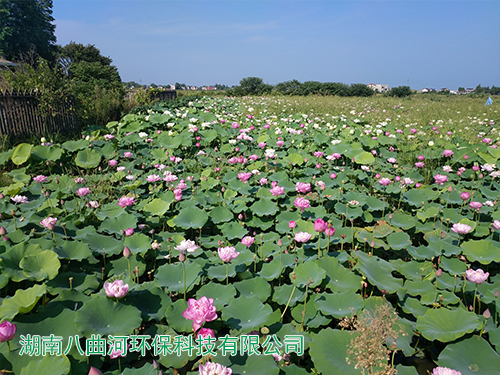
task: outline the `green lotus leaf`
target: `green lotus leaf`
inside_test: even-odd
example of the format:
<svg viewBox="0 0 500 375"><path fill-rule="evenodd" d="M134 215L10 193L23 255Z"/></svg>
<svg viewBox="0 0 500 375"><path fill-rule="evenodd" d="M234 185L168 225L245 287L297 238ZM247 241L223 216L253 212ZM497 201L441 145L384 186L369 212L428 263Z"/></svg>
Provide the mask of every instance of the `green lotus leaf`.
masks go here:
<svg viewBox="0 0 500 375"><path fill-rule="evenodd" d="M44 161L48 160L52 161L56 161L60 159L62 155L63 151L62 149L56 146L49 147L38 145L34 147L32 151L32 155L33 155L40 159Z"/></svg>
<svg viewBox="0 0 500 375"><path fill-rule="evenodd" d="M30 312L34 307L42 295L46 294L46 289L45 285L39 285L37 284L30 288L24 289L18 289L14 295L14 296L5 298L2 302L0 309L0 320L10 320L18 314L24 314Z"/></svg>
<svg viewBox="0 0 500 375"><path fill-rule="evenodd" d="M64 142L61 146L66 150L72 152L79 150L81 150L88 149L90 145L89 141L88 141L84 139L79 139L81 140L73 141L68 141Z"/></svg>
<svg viewBox="0 0 500 375"><path fill-rule="evenodd" d="M178 332L182 332L189 333L193 331L192 325L192 321L187 319L182 316L182 314L188 307L187 301L183 299L179 299L168 306L165 312L166 319L168 324L174 329ZM206 298L211 298L210 296Z"/></svg>
<svg viewBox="0 0 500 375"><path fill-rule="evenodd" d="M208 283L199 289L196 294L197 300L203 296L210 296L213 300L214 306L220 311L231 301L233 300L237 292L233 285L227 285L212 283Z"/></svg>
<svg viewBox="0 0 500 375"><path fill-rule="evenodd" d="M25 367L23 367L20 373L22 375L41 374L62 375L70 374L71 364L68 358L64 355L59 356L51 355L47 355L40 359L36 358L29 362L29 364Z"/></svg>
<svg viewBox="0 0 500 375"><path fill-rule="evenodd" d="M42 250L39 244L29 244L26 242L24 242L14 246L10 249L4 253L0 255L0 268L3 274L8 277L13 281L18 282L26 279L27 277L24 271L20 265L21 260L28 255L36 255Z"/></svg>
<svg viewBox="0 0 500 375"><path fill-rule="evenodd" d="M118 240L110 236L101 235L96 233L91 233L87 235L82 240L83 243L87 243L92 250L100 254L104 253L108 255L115 255L119 254L123 251L124 247L123 241Z"/></svg>
<svg viewBox="0 0 500 375"><path fill-rule="evenodd" d="M100 164L101 158L101 154L98 152L94 150L89 148L89 149L82 150L77 153L75 160L75 164L80 167L86 169L95 168Z"/></svg>
<svg viewBox="0 0 500 375"><path fill-rule="evenodd" d="M321 268L325 270L327 275L329 279L328 287L334 292L343 292L348 290L352 291L356 291L360 289L362 285L362 278L354 273L350 271L340 264L337 259L332 257L322 258L317 261L317 263Z"/></svg>
<svg viewBox="0 0 500 375"><path fill-rule="evenodd" d="M306 262L298 265L295 269L294 273L291 273L290 276L291 281L296 283L297 286L301 287L305 287L308 282L310 288L314 287L320 284L326 275L326 271L318 266L315 262ZM295 276L297 280L293 281L293 276Z"/></svg>
<svg viewBox="0 0 500 375"><path fill-rule="evenodd" d="M246 333L254 330L258 330L268 322L270 316L273 312L272 308L267 304L263 304L257 296L253 295L254 296L242 296L233 300L222 312L222 318L226 325L227 325L232 329L236 329Z"/></svg>
<svg viewBox="0 0 500 375"><path fill-rule="evenodd" d="M463 253L471 263L472 262L477 261L485 265L489 264L493 262L500 262L500 250L495 246L488 240L470 240L460 244L461 248L463 249Z"/></svg>
<svg viewBox="0 0 500 375"><path fill-rule="evenodd" d="M346 360L347 356L347 349L352 341L357 336L352 334L348 331L334 330L327 328L313 337L312 341L309 345L310 349L309 350L315 368L320 372L324 374L330 374L333 368L336 373L347 375L359 375L360 371L359 369L355 369L354 364L349 364Z"/></svg>
<svg viewBox="0 0 500 375"><path fill-rule="evenodd" d="M27 161L30 157L34 146L30 144L24 143L20 143L22 144L17 145L12 152L11 158L12 162L16 165L20 165Z"/></svg>
<svg viewBox="0 0 500 375"><path fill-rule="evenodd" d="M365 165L374 163L375 159L372 153L364 151L362 151L354 156L354 161L359 164L363 164Z"/></svg>
<svg viewBox="0 0 500 375"><path fill-rule="evenodd" d="M490 342L495 346L497 353L499 353L500 355L500 327L498 327L488 332Z"/></svg>
<svg viewBox="0 0 500 375"><path fill-rule="evenodd" d="M182 140L179 136L173 137L169 136L168 133L164 132L157 138L157 144L161 146L170 149L175 149L179 147L182 141Z"/></svg>
<svg viewBox="0 0 500 375"><path fill-rule="evenodd" d="M153 283L155 282L148 282L142 284L131 292L123 303L125 303L138 308L141 312L142 320L148 321L153 319L159 321L165 316L166 309L172 304L171 298Z"/></svg>
<svg viewBox="0 0 500 375"><path fill-rule="evenodd" d="M394 214L390 220L390 224L401 228L405 230L409 230L415 226L415 221L412 217L412 216L407 214L401 213L396 213L398 214Z"/></svg>
<svg viewBox="0 0 500 375"><path fill-rule="evenodd" d="M173 220L175 225L184 229L197 228L201 228L206 223L208 219L208 215L205 211L198 208L194 206L189 206L182 209L179 214Z"/></svg>
<svg viewBox="0 0 500 375"><path fill-rule="evenodd" d="M245 229L242 225L235 221L223 224L219 226L219 227L223 235L227 240L231 240L236 238L239 239L243 238L244 236L248 234L248 230Z"/></svg>
<svg viewBox="0 0 500 375"><path fill-rule="evenodd" d="M144 206L143 210L147 213L154 216L161 216L165 214L168 210L170 206L170 203L168 203L161 199L157 198L156 198Z"/></svg>
<svg viewBox="0 0 500 375"><path fill-rule="evenodd" d="M158 272L155 276L155 284L159 287L166 287L170 291L180 293L184 291L183 266L182 264L164 264L158 268ZM195 286L199 284L202 271L202 267L196 263L186 263L185 266L186 292L190 291Z"/></svg>
<svg viewBox="0 0 500 375"><path fill-rule="evenodd" d="M141 316L141 312L136 307L124 304L119 301L114 301L102 295L96 295L89 301L84 304L75 314L75 326L84 336L89 337L93 334L98 334L102 336L113 335L130 335L140 326L142 321Z"/></svg>
<svg viewBox="0 0 500 375"><path fill-rule="evenodd" d="M462 375L474 375L479 374L500 375L500 355L494 351L488 342L483 337L473 336L458 342L448 344L440 354L438 358L438 366L452 368L455 370L460 371Z"/></svg>
<svg viewBox="0 0 500 375"><path fill-rule="evenodd" d="M284 306L288 303L291 308L299 301L304 299L305 292L304 288L295 288L291 285L285 284L274 288L274 292L272 300L280 305Z"/></svg>
<svg viewBox="0 0 500 375"><path fill-rule="evenodd" d="M157 375L158 371L154 366L152 363L147 363L142 366L143 367L137 368L128 368L124 369L121 375Z"/></svg>
<svg viewBox="0 0 500 375"><path fill-rule="evenodd" d="M426 203L431 200L435 199L437 195L433 193L430 194L430 189L412 189L403 193L403 199L407 202L413 206L418 207L422 207Z"/></svg>
<svg viewBox="0 0 500 375"><path fill-rule="evenodd" d="M117 217L121 215L126 211L123 207L119 206L115 203L110 203L105 205L102 208L96 212L96 216L101 220L105 220L106 218L110 218Z"/></svg>
<svg viewBox="0 0 500 375"><path fill-rule="evenodd" d="M78 241L66 241L60 246L56 246L53 250L61 259L65 259L80 260L84 259L89 258L92 254L88 245L88 244Z"/></svg>
<svg viewBox="0 0 500 375"><path fill-rule="evenodd" d="M227 275L231 277L235 276L238 270L243 271L245 270L245 266L241 267L236 265L234 261L228 264L218 265L211 265L207 270L208 278L212 279L216 279L220 281L226 280Z"/></svg>
<svg viewBox="0 0 500 375"><path fill-rule="evenodd" d="M384 289L389 293L397 292L400 296L404 295L403 280L392 276L391 272L397 269L397 267L382 259L376 256L370 256L362 252L358 252L357 255L359 258L356 266L361 272L370 282L373 285L377 286L380 290Z"/></svg>
<svg viewBox="0 0 500 375"><path fill-rule="evenodd" d="M216 224L218 224L222 222L226 222L231 220L234 218L234 214L229 210L225 207L220 206L213 209L212 209L209 215L212 221Z"/></svg>
<svg viewBox="0 0 500 375"><path fill-rule="evenodd" d="M480 328L481 323L476 314L464 310L460 308L454 310L450 310L445 308L441 308L437 309L428 309L425 314L425 315L417 317L416 329L428 340L438 340L442 342L449 342L461 337L468 333L472 332L476 329Z"/></svg>
<svg viewBox="0 0 500 375"><path fill-rule="evenodd" d="M255 215L262 216L274 215L279 210L275 202L270 199L268 199L262 198L255 202L250 208L251 210Z"/></svg>
<svg viewBox="0 0 500 375"><path fill-rule="evenodd" d="M395 232L391 234L387 237L387 241L392 250L400 250L405 249L410 246L411 246L411 242L410 237L406 232L400 231L399 232Z"/></svg>
<svg viewBox="0 0 500 375"><path fill-rule="evenodd" d="M104 222L100 225L99 230L101 232L107 232L113 234L119 234L124 233L126 229L130 228L135 229L137 225L137 217L132 214L125 213L117 217L109 218L104 220Z"/></svg>
<svg viewBox="0 0 500 375"><path fill-rule="evenodd" d="M257 297L260 301L264 302L268 299L271 294L271 287L268 282L264 279L260 277L254 277L254 278L241 281L233 284L233 285L238 291L242 297Z"/></svg>
<svg viewBox="0 0 500 375"><path fill-rule="evenodd" d="M128 247L132 254L145 254L151 247L151 238L142 233L136 233L131 236L126 236L124 242L124 246Z"/></svg>
<svg viewBox="0 0 500 375"><path fill-rule="evenodd" d="M315 299L316 304L321 312L322 312L326 315L330 315L339 319L345 316L350 316L364 306L362 296L351 291L341 293L322 293L317 295Z"/></svg>
<svg viewBox="0 0 500 375"><path fill-rule="evenodd" d="M50 250L46 250L35 254L26 255L20 262L19 265L23 270L28 279L37 281L50 280L57 276L61 264L56 253Z"/></svg>
<svg viewBox="0 0 500 375"><path fill-rule="evenodd" d="M66 272L60 273L54 278L46 283L48 292L55 295L56 294L63 290L74 290L84 292L92 291L96 291L100 286L99 282L94 275L88 275L83 272L75 273L77 272Z"/></svg>

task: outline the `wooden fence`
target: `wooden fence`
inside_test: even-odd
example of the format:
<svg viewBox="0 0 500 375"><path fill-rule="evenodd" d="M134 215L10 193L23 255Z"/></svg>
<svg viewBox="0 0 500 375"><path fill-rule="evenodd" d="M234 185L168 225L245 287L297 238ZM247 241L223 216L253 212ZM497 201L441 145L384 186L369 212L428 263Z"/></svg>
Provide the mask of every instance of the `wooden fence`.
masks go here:
<svg viewBox="0 0 500 375"><path fill-rule="evenodd" d="M34 134L41 136L48 134L58 133L67 133L78 130L78 125L75 110L75 102L74 98L67 98L65 102L61 102L58 108L54 108L53 113L46 116L41 116L38 110L39 102L39 96L34 92L6 91L0 93L0 135L7 135L14 136Z"/></svg>

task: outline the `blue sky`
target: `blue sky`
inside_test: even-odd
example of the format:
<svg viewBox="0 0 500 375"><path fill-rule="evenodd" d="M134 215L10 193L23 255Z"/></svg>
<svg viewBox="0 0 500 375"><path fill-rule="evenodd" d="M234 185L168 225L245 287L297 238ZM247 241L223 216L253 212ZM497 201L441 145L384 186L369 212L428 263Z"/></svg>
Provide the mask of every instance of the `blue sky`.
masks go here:
<svg viewBox="0 0 500 375"><path fill-rule="evenodd" d="M391 87L409 84L414 90L426 87L456 89L460 86L468 87L500 85L500 1L475 0L471 1L352 0L348 1L326 0L222 0L53 0L53 15L55 19L57 43L63 45L73 41L84 44L93 44L117 66L123 81L134 81L144 84L165 84L178 82L193 85L227 84L236 86L242 78L256 76L271 84L289 80L354 83L384 83Z"/></svg>

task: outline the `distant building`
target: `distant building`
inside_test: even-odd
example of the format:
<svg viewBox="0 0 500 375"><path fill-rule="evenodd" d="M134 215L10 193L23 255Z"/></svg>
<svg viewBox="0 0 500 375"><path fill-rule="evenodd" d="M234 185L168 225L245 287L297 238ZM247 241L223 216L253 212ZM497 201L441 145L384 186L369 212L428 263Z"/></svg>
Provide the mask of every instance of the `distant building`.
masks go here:
<svg viewBox="0 0 500 375"><path fill-rule="evenodd" d="M380 84L375 84L371 83L367 85L367 86L375 91L383 93L389 91L389 89L388 85Z"/></svg>

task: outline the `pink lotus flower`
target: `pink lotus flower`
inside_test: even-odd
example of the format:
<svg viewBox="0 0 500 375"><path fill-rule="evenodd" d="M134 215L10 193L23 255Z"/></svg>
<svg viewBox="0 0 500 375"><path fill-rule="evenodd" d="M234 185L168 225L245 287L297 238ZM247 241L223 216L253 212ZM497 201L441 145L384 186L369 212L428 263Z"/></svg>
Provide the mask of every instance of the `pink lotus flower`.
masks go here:
<svg viewBox="0 0 500 375"><path fill-rule="evenodd" d="M470 281L475 283L480 284L487 280L489 276L489 272L485 272L481 269L475 270L470 269L466 270L466 278Z"/></svg>
<svg viewBox="0 0 500 375"><path fill-rule="evenodd" d="M252 175L252 173L248 172L243 172L238 174L238 179L244 183L248 183L247 182Z"/></svg>
<svg viewBox="0 0 500 375"><path fill-rule="evenodd" d="M0 343L12 340L14 337L17 329L16 325L7 321L3 321L0 325Z"/></svg>
<svg viewBox="0 0 500 375"><path fill-rule="evenodd" d="M313 152L313 155L318 158L319 158L323 157L324 153L320 151L317 151Z"/></svg>
<svg viewBox="0 0 500 375"><path fill-rule="evenodd" d="M261 178L259 181L260 185L263 185L267 184L268 181L267 178Z"/></svg>
<svg viewBox="0 0 500 375"><path fill-rule="evenodd" d="M290 221L289 224L289 228L292 229L296 227L296 222L294 221Z"/></svg>
<svg viewBox="0 0 500 375"><path fill-rule="evenodd" d="M146 177L146 179L147 182L156 182L162 179L161 178L161 177L155 174L153 174Z"/></svg>
<svg viewBox="0 0 500 375"><path fill-rule="evenodd" d="M279 140L281 141L277 141L276 144L278 147L282 147L285 143L286 142Z"/></svg>
<svg viewBox="0 0 500 375"><path fill-rule="evenodd" d="M311 187L310 183L306 183L298 182L296 185L296 191L300 193L307 193L311 191Z"/></svg>
<svg viewBox="0 0 500 375"><path fill-rule="evenodd" d="M47 182L47 177L43 175L39 175L35 177L34 176L33 181L36 183L43 183Z"/></svg>
<svg viewBox="0 0 500 375"><path fill-rule="evenodd" d="M323 220L324 219L319 218L317 219L316 219L314 223L314 227L315 231L320 232L325 232L325 231L328 227L328 223Z"/></svg>
<svg viewBox="0 0 500 375"><path fill-rule="evenodd" d="M478 210L482 207L482 203L481 202L473 201L471 203L470 201L469 208L473 209L477 209Z"/></svg>
<svg viewBox="0 0 500 375"><path fill-rule="evenodd" d="M382 178L378 181L380 185L386 186L390 184L391 182L392 181L388 178L384 178L386 177Z"/></svg>
<svg viewBox="0 0 500 375"><path fill-rule="evenodd" d="M249 247L254 243L255 239L254 237L250 236L245 236L241 241L242 244L248 247Z"/></svg>
<svg viewBox="0 0 500 375"><path fill-rule="evenodd" d="M213 306L213 299L202 296L199 300L193 299L188 299L188 307L182 314L183 317L189 320L193 320L193 330L196 331L207 321L212 321L218 318L216 311L217 310L215 306Z"/></svg>
<svg viewBox="0 0 500 375"><path fill-rule="evenodd" d="M122 207L132 206L135 202L135 198L126 196L119 198L119 200L117 204Z"/></svg>
<svg viewBox="0 0 500 375"><path fill-rule="evenodd" d="M331 227L327 227L326 231L325 229L325 234L329 237L334 235L335 231L335 229Z"/></svg>
<svg viewBox="0 0 500 375"><path fill-rule="evenodd" d="M128 158L132 158L133 156L132 152L128 151L124 152L124 157Z"/></svg>
<svg viewBox="0 0 500 375"><path fill-rule="evenodd" d="M470 232L472 229L469 225L458 223L455 224L454 223L451 229L454 232L461 235L464 235Z"/></svg>
<svg viewBox="0 0 500 375"><path fill-rule="evenodd" d="M236 258L240 253L235 251L235 247L231 247L227 246L229 247L224 247L218 248L218 254L220 258L222 261L227 263Z"/></svg>
<svg viewBox="0 0 500 375"><path fill-rule="evenodd" d="M196 339L200 338L198 337L205 338L209 337L216 338L214 331L211 329L205 328L201 328L198 332L196 336Z"/></svg>
<svg viewBox="0 0 500 375"><path fill-rule="evenodd" d="M284 187L283 187L276 186L271 189L270 190L270 191L273 196L277 196L284 195Z"/></svg>
<svg viewBox="0 0 500 375"><path fill-rule="evenodd" d="M90 188L86 187L81 187L83 188L79 188L76 193L81 197L85 196L89 194L90 194Z"/></svg>
<svg viewBox="0 0 500 375"><path fill-rule="evenodd" d="M15 203L29 203L28 198L26 196L16 195L12 197L11 196L11 200Z"/></svg>
<svg viewBox="0 0 500 375"><path fill-rule="evenodd" d="M50 230L53 230L57 222L57 218L52 217L48 217L48 218L43 219L40 223L42 226Z"/></svg>
<svg viewBox="0 0 500 375"><path fill-rule="evenodd" d="M262 142L258 143L258 146L262 149L264 149L266 147L266 143Z"/></svg>
<svg viewBox="0 0 500 375"><path fill-rule="evenodd" d="M117 279L112 282L113 283L107 282L104 285L105 292L108 297L113 298L123 298L127 293L129 288L129 284L124 284L123 280L119 279Z"/></svg>
<svg viewBox="0 0 500 375"><path fill-rule="evenodd" d="M118 161L113 159L112 159L108 161L108 165L112 167L116 166L118 163Z"/></svg>
<svg viewBox="0 0 500 375"><path fill-rule="evenodd" d="M297 197L294 202L294 206L302 210L302 212L304 212L306 208L310 207L309 200L306 199L302 197Z"/></svg>
<svg viewBox="0 0 500 375"><path fill-rule="evenodd" d="M499 228L500 230L500 221L498 220L494 220L493 224L492 224L494 228L498 230Z"/></svg>
<svg viewBox="0 0 500 375"><path fill-rule="evenodd" d="M204 363L206 364L201 364L199 367L199 375L232 375L232 370L229 368L217 363L209 362Z"/></svg>
<svg viewBox="0 0 500 375"><path fill-rule="evenodd" d="M451 157L453 155L453 151L451 150L444 150L443 152L443 156L446 157Z"/></svg>
<svg viewBox="0 0 500 375"><path fill-rule="evenodd" d="M424 162L416 162L415 165L415 167L419 168L423 168L425 164Z"/></svg>
<svg viewBox="0 0 500 375"><path fill-rule="evenodd" d="M448 181L448 177L444 175L437 174L433 176L435 180L435 183L442 185L446 182Z"/></svg>
<svg viewBox="0 0 500 375"><path fill-rule="evenodd" d="M335 173L331 173L330 177L331 179L335 179L337 176Z"/></svg>
<svg viewBox="0 0 500 375"><path fill-rule="evenodd" d="M299 242L304 243L310 240L312 236L310 233L304 232L299 232L295 234L295 241Z"/></svg>
<svg viewBox="0 0 500 375"><path fill-rule="evenodd" d="M190 240L182 240L180 244L178 246L174 247L175 250L183 252L186 251L190 253L193 253L199 248L194 241Z"/></svg>
<svg viewBox="0 0 500 375"><path fill-rule="evenodd" d="M466 199L467 201L470 197L470 193L464 191L464 193L463 191L460 195L460 198L465 201Z"/></svg>
<svg viewBox="0 0 500 375"><path fill-rule="evenodd" d="M125 236L130 236L134 234L134 229L132 228L127 228L125 231Z"/></svg>

